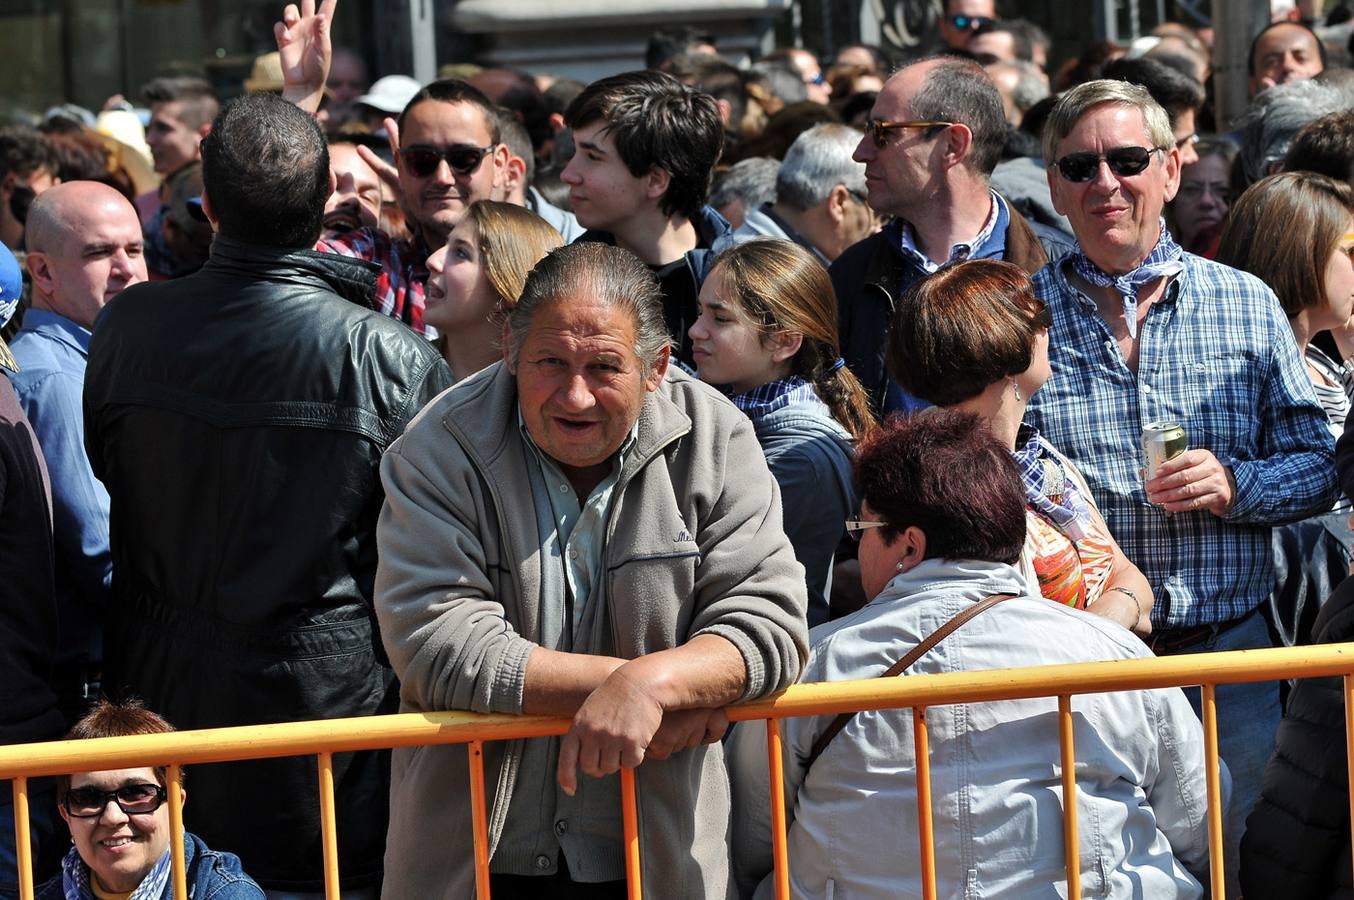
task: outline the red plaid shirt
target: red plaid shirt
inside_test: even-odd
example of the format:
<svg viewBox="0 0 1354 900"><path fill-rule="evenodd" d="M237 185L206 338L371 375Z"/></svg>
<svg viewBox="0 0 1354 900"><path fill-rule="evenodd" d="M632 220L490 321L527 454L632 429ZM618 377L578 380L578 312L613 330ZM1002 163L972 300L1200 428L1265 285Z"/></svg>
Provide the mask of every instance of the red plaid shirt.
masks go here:
<svg viewBox="0 0 1354 900"><path fill-rule="evenodd" d="M317 250L361 259L381 265L374 297L374 309L402 321L419 334L427 334L423 317L425 305L425 286L429 273L425 263L431 252L419 235L407 240L392 240L388 234L376 228L362 228L352 232L321 239L316 244Z"/></svg>

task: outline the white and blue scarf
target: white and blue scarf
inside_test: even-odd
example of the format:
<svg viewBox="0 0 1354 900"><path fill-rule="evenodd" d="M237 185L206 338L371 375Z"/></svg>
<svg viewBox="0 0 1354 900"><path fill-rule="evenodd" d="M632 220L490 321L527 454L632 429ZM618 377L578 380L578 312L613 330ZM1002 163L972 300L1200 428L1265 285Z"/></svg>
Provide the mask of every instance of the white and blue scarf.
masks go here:
<svg viewBox="0 0 1354 900"><path fill-rule="evenodd" d="M1139 266L1130 272L1117 276L1106 273L1090 260L1080 248L1071 256L1073 268L1079 276L1089 283L1101 287L1112 287L1122 296L1125 321L1130 337L1137 339L1137 295L1142 286L1162 277L1173 277L1185 270L1182 259L1183 251L1170 234L1163 217L1160 223L1160 236L1156 245Z"/></svg>
<svg viewBox="0 0 1354 900"><path fill-rule="evenodd" d="M96 900L89 883L90 875L89 869L80 856L76 848L72 847L62 860L62 876L63 892L66 900ZM171 851L167 847L155 865L130 896L130 900L160 900L169 882L171 870Z"/></svg>

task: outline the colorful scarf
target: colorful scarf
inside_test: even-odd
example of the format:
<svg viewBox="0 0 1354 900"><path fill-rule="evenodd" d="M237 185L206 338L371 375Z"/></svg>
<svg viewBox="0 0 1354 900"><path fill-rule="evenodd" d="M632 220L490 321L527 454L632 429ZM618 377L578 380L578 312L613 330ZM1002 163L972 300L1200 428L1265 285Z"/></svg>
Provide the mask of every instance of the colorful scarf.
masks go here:
<svg viewBox="0 0 1354 900"><path fill-rule="evenodd" d="M1162 277L1173 277L1184 270L1182 259L1183 250L1170 235L1163 217L1160 223L1160 237L1155 247L1137 268L1122 275L1110 275L1099 268L1079 249L1071 255L1073 266L1077 274L1089 283L1101 287L1112 287L1122 295L1125 321L1130 337L1137 338L1137 293L1143 285Z"/></svg>
<svg viewBox="0 0 1354 900"><path fill-rule="evenodd" d="M63 892L66 900L95 900L89 881L89 869L80 856L76 848L72 847L62 860L62 876ZM168 847L151 870L131 895L130 900L160 900L169 881L171 869L170 852Z"/></svg>

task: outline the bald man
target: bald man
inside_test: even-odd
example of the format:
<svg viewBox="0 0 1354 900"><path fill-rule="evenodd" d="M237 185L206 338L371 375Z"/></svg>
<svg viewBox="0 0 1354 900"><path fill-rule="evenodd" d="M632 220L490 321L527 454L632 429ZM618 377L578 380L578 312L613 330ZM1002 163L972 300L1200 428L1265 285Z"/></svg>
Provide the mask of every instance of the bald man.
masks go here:
<svg viewBox="0 0 1354 900"><path fill-rule="evenodd" d="M56 591L61 629L54 676L62 710L68 721L82 713L85 700L97 697L102 654L101 614L110 588L111 564L108 536L109 497L103 486L93 475L84 448L82 397L88 351L95 319L107 300L129 286L147 279L141 228L135 208L118 192L97 182L75 181L55 186L35 199L27 219L27 265L32 281L32 305L11 345L20 371L7 373L46 458L51 479L56 567Z"/></svg>

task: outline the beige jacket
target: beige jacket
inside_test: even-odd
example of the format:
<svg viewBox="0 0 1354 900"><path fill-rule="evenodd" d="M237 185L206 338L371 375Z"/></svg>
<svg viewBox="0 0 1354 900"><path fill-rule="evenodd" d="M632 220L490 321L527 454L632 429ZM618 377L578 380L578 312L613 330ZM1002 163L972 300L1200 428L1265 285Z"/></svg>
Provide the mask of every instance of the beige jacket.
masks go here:
<svg viewBox="0 0 1354 900"><path fill-rule="evenodd" d="M459 709L520 714L526 663L539 631L540 547L516 408L515 379L498 363L439 396L409 426L383 459L382 475L387 497L378 529L376 604L383 639L401 686L403 712ZM779 494L746 417L715 391L671 368L662 385L643 402L636 444L626 455L608 524L603 589L616 656L630 658L682 644L697 634L719 634L740 649L747 669L746 699L764 696L795 682L807 653L805 576L782 529ZM729 896L728 837L730 806L722 752L712 745L643 764L637 771L644 881L663 896L715 898ZM384 897L469 899L475 891L466 751L459 745L394 750ZM511 742L486 745L491 853L503 828L522 744Z"/></svg>

